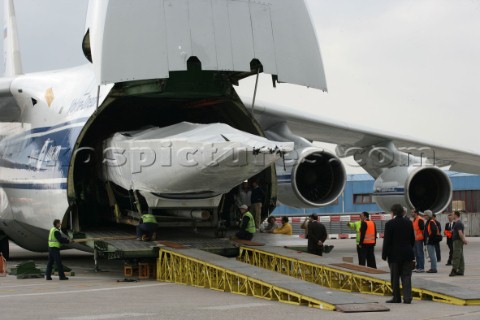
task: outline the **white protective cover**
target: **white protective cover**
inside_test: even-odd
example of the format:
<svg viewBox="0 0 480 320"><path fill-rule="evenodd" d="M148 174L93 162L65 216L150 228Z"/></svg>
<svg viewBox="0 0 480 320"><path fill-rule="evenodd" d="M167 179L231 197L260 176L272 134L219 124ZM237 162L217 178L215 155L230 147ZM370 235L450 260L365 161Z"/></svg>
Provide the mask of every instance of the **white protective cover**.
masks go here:
<svg viewBox="0 0 480 320"><path fill-rule="evenodd" d="M104 175L106 180L111 181L125 189L140 190L160 194L209 193L213 195L227 192L235 186L258 173L281 157L282 153L293 151L293 142L276 142L238 130L222 123L206 124L196 124L184 122L162 128L154 127L139 131L117 133L103 143L105 148Z"/></svg>
<svg viewBox="0 0 480 320"><path fill-rule="evenodd" d="M110 83L134 80L168 78L170 71L186 70L188 57L195 56L201 61L203 70L212 70L250 72L250 61L257 58L262 63L265 73L277 75L279 81L313 87L326 91L326 83L322 61L315 31L304 0L266 0L260 1L236 0L105 0L103 1L90 1L86 27L90 30L90 41L92 58L97 79L100 83Z"/></svg>

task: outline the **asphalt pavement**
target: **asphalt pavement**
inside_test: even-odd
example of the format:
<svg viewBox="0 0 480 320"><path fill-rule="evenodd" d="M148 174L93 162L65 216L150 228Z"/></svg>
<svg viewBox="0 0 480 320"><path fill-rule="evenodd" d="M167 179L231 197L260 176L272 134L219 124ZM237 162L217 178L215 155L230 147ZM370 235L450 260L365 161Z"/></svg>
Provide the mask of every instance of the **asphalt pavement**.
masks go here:
<svg viewBox="0 0 480 320"><path fill-rule="evenodd" d="M137 320L150 319L283 319L287 318L302 319L379 319L430 319L480 319L480 306L458 306L429 301L414 301L411 305L399 304L385 304L390 297L361 294L362 298L387 305L391 310L388 312L347 314L292 305L250 297L152 280L143 280L135 282L124 282L123 261L100 261L100 271L94 271L93 255L75 250L62 251L63 262L76 273L67 281L59 281L57 276L53 281L46 281L42 278L18 279L12 275L0 278L0 306L1 318L9 320L22 319L57 320L133 319ZM465 247L466 273L464 277L448 277L450 267L445 266L448 250L442 241L442 260L439 264L439 274L413 274L413 284L417 278L432 279L480 291L480 238L468 238L469 244ZM11 243L11 258L8 262L8 269L23 261L34 261L39 266L46 265L46 254L28 252ZM354 239L328 240L336 248L328 255L341 261L343 257L356 257ZM376 250L378 268L388 270L387 263L380 260L381 238Z"/></svg>

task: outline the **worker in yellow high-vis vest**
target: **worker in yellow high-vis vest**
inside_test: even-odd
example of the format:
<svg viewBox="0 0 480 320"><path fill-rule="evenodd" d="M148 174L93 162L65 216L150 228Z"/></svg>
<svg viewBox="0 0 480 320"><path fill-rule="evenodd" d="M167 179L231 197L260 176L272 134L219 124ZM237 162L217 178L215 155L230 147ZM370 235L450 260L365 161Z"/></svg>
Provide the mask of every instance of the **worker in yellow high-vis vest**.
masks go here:
<svg viewBox="0 0 480 320"><path fill-rule="evenodd" d="M153 214L149 212L150 213L144 213L141 217L140 221L136 229L137 240L151 241L155 240L157 235L158 225L156 218Z"/></svg>
<svg viewBox="0 0 480 320"><path fill-rule="evenodd" d="M238 239L247 240L251 240L255 234L256 230L255 220L252 214L248 210L248 206L244 204L240 206L239 205L239 209L242 214L242 219L239 231L235 234Z"/></svg>
<svg viewBox="0 0 480 320"><path fill-rule="evenodd" d="M365 214L369 213L364 211L364 212L360 213L360 220L353 222L347 222L347 226L351 229L356 231L356 246L358 261L359 265L365 266L366 264L366 257L365 248L361 245L360 241L361 235L360 231L362 224L362 223L365 219Z"/></svg>
<svg viewBox="0 0 480 320"><path fill-rule="evenodd" d="M66 244L71 243L69 239L63 236L60 230L61 226L61 222L58 218L53 221L53 226L50 231L48 239L48 261L46 269L46 280L52 280L51 276L52 272L53 263L55 263L59 276L59 280L68 280L69 278L65 276L65 275L61 259L60 251L62 244Z"/></svg>

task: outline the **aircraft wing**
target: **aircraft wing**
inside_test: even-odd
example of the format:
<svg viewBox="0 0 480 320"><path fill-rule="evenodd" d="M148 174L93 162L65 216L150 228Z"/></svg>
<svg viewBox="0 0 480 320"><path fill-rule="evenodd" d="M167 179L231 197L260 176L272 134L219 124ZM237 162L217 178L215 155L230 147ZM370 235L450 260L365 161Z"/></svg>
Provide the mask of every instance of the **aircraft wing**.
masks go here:
<svg viewBox="0 0 480 320"><path fill-rule="evenodd" d="M384 145L385 143L392 142L396 148L407 152L414 149L419 150L426 150L427 158L435 161L436 166L444 166L451 165L450 170L476 174L480 174L480 155L471 150L463 150L416 138L412 136L395 134L391 132L386 132L361 125L344 122L338 120L302 112L301 113L294 109L283 106L257 101L254 109L255 116L265 130L268 130L281 123L286 123L291 130L296 134L311 140L316 141L332 143L339 145L337 150L344 151L350 148L364 148L377 145ZM251 104L245 103L247 108L251 108ZM433 155L434 159L430 159Z"/></svg>

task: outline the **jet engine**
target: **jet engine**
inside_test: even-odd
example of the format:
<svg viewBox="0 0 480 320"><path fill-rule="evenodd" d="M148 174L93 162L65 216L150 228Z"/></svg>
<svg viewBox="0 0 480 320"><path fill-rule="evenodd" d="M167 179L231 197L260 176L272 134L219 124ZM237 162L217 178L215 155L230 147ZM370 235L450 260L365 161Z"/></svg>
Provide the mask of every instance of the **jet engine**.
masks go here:
<svg viewBox="0 0 480 320"><path fill-rule="evenodd" d="M447 207L451 200L452 194L452 186L449 178L445 172L437 167L433 166L398 166L385 170L376 180L374 186L374 200L385 212L389 212L392 205L398 203L407 208L414 208L419 211L430 210L436 213L441 212Z"/></svg>
<svg viewBox="0 0 480 320"><path fill-rule="evenodd" d="M342 192L345 186L346 180L346 172L344 167L340 160L334 155L320 148L314 147L308 147L292 152L296 155L289 160L287 155L285 161L277 160L277 182L278 188L277 192L279 201L283 204L294 207L307 208L313 208L328 205L335 201Z"/></svg>

